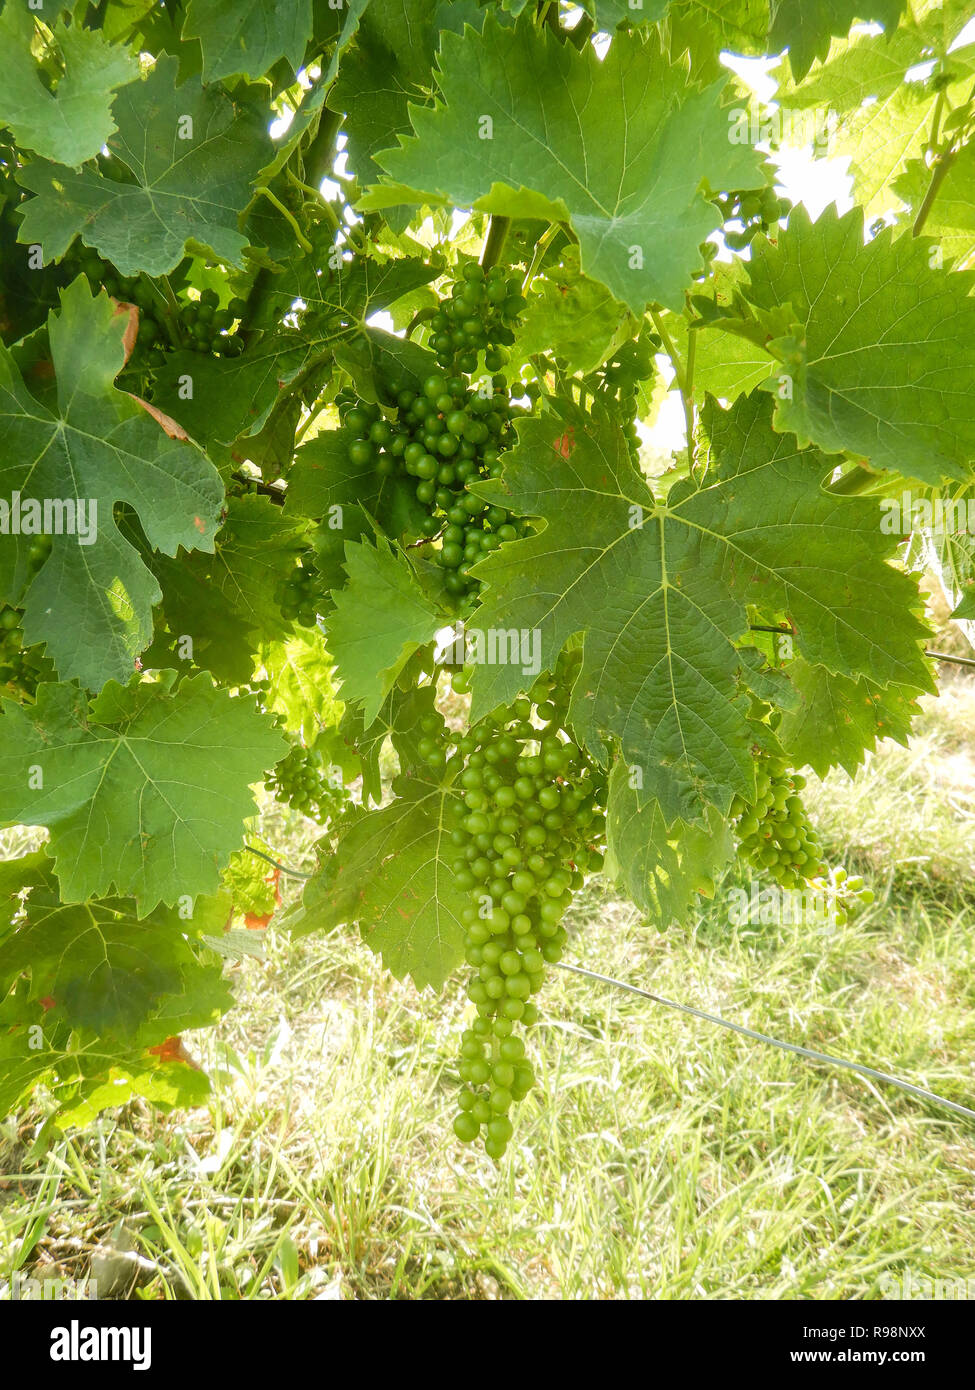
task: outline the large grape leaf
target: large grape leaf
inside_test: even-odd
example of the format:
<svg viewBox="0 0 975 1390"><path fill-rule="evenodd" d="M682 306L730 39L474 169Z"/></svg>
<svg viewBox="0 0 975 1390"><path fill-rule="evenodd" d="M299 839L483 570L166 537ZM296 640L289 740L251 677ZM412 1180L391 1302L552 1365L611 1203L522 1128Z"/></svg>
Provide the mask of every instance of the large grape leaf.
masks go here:
<svg viewBox="0 0 975 1390"><path fill-rule="evenodd" d="M791 70L797 79L802 80L815 60L824 60L829 52L832 37L847 35L855 20L880 22L888 34L895 30L904 8L904 0L772 0L769 41L772 51L788 47Z"/></svg>
<svg viewBox="0 0 975 1390"><path fill-rule="evenodd" d="M41 80L41 71L31 51L35 17L25 4L7 3L0 15L0 125L8 125L20 145L35 151L40 156L72 167L96 156L117 127L111 115L115 90L139 76L139 61L126 47L109 42L103 34L74 22L69 28L59 16L50 33L64 69L52 93Z"/></svg>
<svg viewBox="0 0 975 1390"><path fill-rule="evenodd" d="M438 612L417 583L409 566L394 553L389 543L380 537L375 545L348 541L345 547L345 568L349 578L346 587L333 593L335 609L328 619L328 645L341 681L341 696L344 701L362 702L366 726L372 724L407 661L420 646L432 640L438 625Z"/></svg>
<svg viewBox="0 0 975 1390"><path fill-rule="evenodd" d="M429 985L438 990L463 959L464 928L460 917L471 895L458 887L445 859L453 852L448 837L453 824L448 809L456 801L449 789L414 781L406 793L384 807L358 813L341 829L334 852L327 855L319 872L306 886L298 929L302 933L355 924L365 940L399 979L409 974L419 989Z"/></svg>
<svg viewBox="0 0 975 1390"><path fill-rule="evenodd" d="M162 1108L190 1108L204 1103L211 1087L205 1073L181 1061L150 1055L139 1043L124 1048L105 1043L96 1036L70 1029L66 1023L54 1033L38 1009L31 1021L42 1028L45 1046L38 1049L29 1025L18 1018L0 1038L0 1116L13 1112L41 1081L58 1106L54 1119L59 1128L88 1125L103 1110L119 1107L138 1097Z"/></svg>
<svg viewBox="0 0 975 1390"><path fill-rule="evenodd" d="M775 425L830 453L846 450L868 458L875 467L892 469L937 486L943 477L966 478L975 452L975 396L970 389L975 359L975 302L970 293L973 277L930 267L930 242L908 236L895 237L889 227L864 245L862 212L857 206L841 217L833 205L814 223L802 207L796 208L776 244L756 238L746 294L773 331L781 321L780 305L789 307L795 327L789 335L768 342L768 349L782 362L788 390L780 376L766 384L776 397Z"/></svg>
<svg viewBox="0 0 975 1390"><path fill-rule="evenodd" d="M684 290L702 263L698 246L720 224L720 213L699 191L703 180L714 188L762 186L761 157L747 145L731 143L722 102L723 81L702 89L689 82L685 64L672 65L662 56L657 35L617 34L603 60L589 47L581 53L525 20L506 30L488 17L482 34L443 34L438 64L442 103L432 109L410 108L414 134L377 159L390 177L363 199L362 207L384 207L404 202L468 207L499 214L570 221L579 238L583 269L639 315L652 299L679 310Z"/></svg>
<svg viewBox="0 0 975 1390"><path fill-rule="evenodd" d="M626 765L617 762L610 773L606 814L607 852L606 873L612 876L633 902L654 919L660 928L684 921L697 896L713 897L715 881L733 856L734 846L729 824L713 807L708 810L704 826L679 823L669 829L655 799L642 799L630 785Z"/></svg>
<svg viewBox="0 0 975 1390"><path fill-rule="evenodd" d="M89 1028L101 1034L132 1035L173 996L194 1001L196 1026L214 1020L231 1002L220 966L203 960L186 936L187 925L170 912L139 922L129 901L114 899L62 905L55 891L31 893L25 916L9 939L0 946L0 997L4 996L20 974L31 974L30 999L48 999L48 1008L73 1027ZM167 1018L167 1033L172 1030L172 1017Z"/></svg>
<svg viewBox="0 0 975 1390"><path fill-rule="evenodd" d="M231 98L217 85L204 87L196 76L176 86L177 60L163 54L145 79L121 90L113 108L119 131L108 140L109 151L129 170L131 181L123 181L87 167L78 173L62 165L38 159L18 172L19 182L37 196L25 203L19 241L41 245L46 260L62 258L77 234L127 276L143 271L155 277L171 271L195 243L209 248L219 260L239 267L247 239L237 229L238 216L252 198L252 184L273 150L267 131L268 111L252 98Z"/></svg>
<svg viewBox="0 0 975 1390"><path fill-rule="evenodd" d="M255 79L263 76L267 69L283 56L295 71L300 67L312 29L312 0L189 0L182 31L183 38L198 38L202 45L204 78L208 82L241 73Z"/></svg>
<svg viewBox="0 0 975 1390"><path fill-rule="evenodd" d="M473 3L457 4L447 0L372 0L363 14L355 47L343 57L338 76L329 93L326 105L342 114L349 165L362 188L375 181L383 172L374 161L375 154L396 144L396 136L410 132L409 101L425 101L442 26L462 32L465 20L478 28L485 14ZM399 229L407 225L409 209L386 209L387 220Z"/></svg>
<svg viewBox="0 0 975 1390"><path fill-rule="evenodd" d="M773 434L767 397L741 397L727 413L711 405L705 414L712 452L703 486L679 482L660 506L631 464L619 429L566 403L556 413L522 421L502 479L478 485L476 494L547 523L537 535L504 545L471 571L487 588L471 626L480 630L537 633L542 667L550 670L561 647L574 633L585 633L582 670L573 691L570 715L576 733L603 762L615 740L627 765L641 769L643 794L657 799L667 823L700 823L710 802L726 813L734 794L748 794L753 778L752 746L761 731L748 718L748 692L760 675L737 642L748 638L747 604L760 604L788 617L795 629L797 650L833 671L926 689L929 680L918 643L925 630L912 613L917 584L885 563L894 539L881 534L878 505L865 499L831 497L820 489L829 462L815 450L799 451L793 437ZM474 714L484 713L515 695L524 681L520 665L499 663L474 667Z"/></svg>
<svg viewBox="0 0 975 1390"><path fill-rule="evenodd" d="M250 786L287 751L286 743L249 701L230 697L203 672L173 687L174 672L157 681L107 685L90 707L77 686L41 684L35 705L27 708L4 700L0 732L0 822L48 826L63 901L78 902L115 892L136 897L143 915L158 904L217 891L220 870L240 842L243 820L255 810Z"/></svg>
<svg viewBox="0 0 975 1390"><path fill-rule="evenodd" d="M152 606L161 596L156 582L116 524L112 508L123 502L134 508L150 546L172 556L180 547L212 549L223 492L217 472L196 445L171 439L133 397L115 389L112 382L124 363L123 318L105 292L93 297L83 275L62 292L62 312L49 315L48 334L58 393L51 409L29 391L10 352L0 348L0 491L7 499L19 492L23 501L81 500L90 522L92 505L97 508L92 543L80 543L79 534L54 534L51 554L26 593L24 630L29 643L44 643L63 680L77 677L94 690L111 678L125 681L152 634ZM27 580L31 535L6 535L0 552L0 596L19 603Z"/></svg>

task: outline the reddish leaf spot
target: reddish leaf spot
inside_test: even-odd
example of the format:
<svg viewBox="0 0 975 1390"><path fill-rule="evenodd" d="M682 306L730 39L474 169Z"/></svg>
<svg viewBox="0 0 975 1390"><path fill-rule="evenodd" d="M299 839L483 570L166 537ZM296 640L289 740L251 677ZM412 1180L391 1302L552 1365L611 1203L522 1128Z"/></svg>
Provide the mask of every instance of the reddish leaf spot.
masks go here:
<svg viewBox="0 0 975 1390"><path fill-rule="evenodd" d="M162 1063L174 1061L180 1062L197 1070L201 1069L184 1046L181 1036L175 1035L167 1038L163 1043L153 1046L148 1049L149 1054L157 1056Z"/></svg>
<svg viewBox="0 0 975 1390"><path fill-rule="evenodd" d="M574 439L574 428L570 426L558 438L554 443L554 448L564 459L568 459L576 446Z"/></svg>
<svg viewBox="0 0 975 1390"><path fill-rule="evenodd" d="M40 999L39 1002L42 1008L45 1013L57 1005L54 996L47 995Z"/></svg>
<svg viewBox="0 0 975 1390"><path fill-rule="evenodd" d="M201 534L205 532L206 528L206 525L203 519L198 516L194 516L194 526Z"/></svg>

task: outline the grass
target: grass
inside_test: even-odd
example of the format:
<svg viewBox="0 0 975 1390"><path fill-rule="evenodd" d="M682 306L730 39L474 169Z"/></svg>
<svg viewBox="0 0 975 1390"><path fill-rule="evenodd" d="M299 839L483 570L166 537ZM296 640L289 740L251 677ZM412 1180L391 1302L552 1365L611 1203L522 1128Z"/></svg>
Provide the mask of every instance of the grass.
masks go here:
<svg viewBox="0 0 975 1390"><path fill-rule="evenodd" d="M437 1000L387 976L363 944L342 934L292 941L270 929L263 960L246 958L233 968L239 1005L216 1030L186 1039L214 1080L208 1107L164 1118L136 1104L72 1137L52 1132L41 1106L0 1130L0 1284L14 1272L79 1278L109 1250L129 1244L142 1259L139 1298L878 1298L887 1274L942 1280L975 1276L975 1125L890 1088L793 1057L561 971L546 986L536 1049L540 1085L519 1110L515 1140L500 1167L452 1140L456 1037L463 1012L459 989ZM878 893L875 905L828 933L795 927L729 928L721 897L685 930L658 933L596 881L573 904L569 959L777 1036L889 1070L970 1106L975 1105L975 925L969 888L975 864L975 681L961 677L928 707L910 750L886 746L852 784L843 774L809 786L810 808L833 861L862 873ZM309 843L307 828L277 813L264 830L291 862L301 862Z"/></svg>

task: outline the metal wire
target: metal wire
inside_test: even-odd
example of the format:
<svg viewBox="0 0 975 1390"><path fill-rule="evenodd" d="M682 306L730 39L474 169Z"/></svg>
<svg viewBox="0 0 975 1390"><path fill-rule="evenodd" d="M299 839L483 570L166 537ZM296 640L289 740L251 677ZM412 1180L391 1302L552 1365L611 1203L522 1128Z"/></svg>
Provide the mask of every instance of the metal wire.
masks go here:
<svg viewBox="0 0 975 1390"><path fill-rule="evenodd" d="M558 962L557 968L610 985L693 1017L719 1026L753 1040L762 1042L813 1061L843 1068L896 1087L910 1094L948 1109L968 1119L975 1120L975 1110L959 1104L883 1071L842 1058L835 1057L773 1037L619 980L566 962Z"/></svg>

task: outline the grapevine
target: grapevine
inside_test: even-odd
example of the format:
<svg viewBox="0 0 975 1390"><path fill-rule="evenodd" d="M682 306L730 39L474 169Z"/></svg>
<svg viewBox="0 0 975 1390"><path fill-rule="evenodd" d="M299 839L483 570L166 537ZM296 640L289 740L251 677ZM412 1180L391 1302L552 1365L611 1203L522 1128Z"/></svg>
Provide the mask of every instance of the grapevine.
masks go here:
<svg viewBox="0 0 975 1390"><path fill-rule="evenodd" d="M7 0L0 20L0 826L44 830L43 849L2 868L11 910L0 924L0 1112L45 1086L57 1108L107 1104L118 1080L133 1095L195 1097L169 1036L176 1013L194 1028L217 1018L212 943L226 925L228 891L286 929L353 932L420 991L466 991L453 1131L501 1163L540 1066L547 979L570 945L566 915L589 875L606 874L656 928L689 922L709 895L721 912L736 876L828 896L837 917L870 909L873 889L828 860L813 819L812 777L855 772L885 738L908 742L921 697L936 689L916 556L941 571L957 619L971 619L975 556L967 537L886 525L903 492L964 502L972 488L975 310L968 191L975 103L954 17L885 16L885 35L850 30L837 6L727 5L720 20L663 5L422 5L404 46L402 5L369 4L244 6L231 44L203 5L90 4L53 17ZM810 212L787 179L787 163L740 139L742 94L720 57L735 47L780 58L784 109L806 116L862 73L838 135L852 161L853 206ZM318 827L314 870L280 916L275 883L246 863L259 805L275 803ZM902 87L914 106L892 175L878 105ZM135 982L121 922L152 941L153 968ZM29 1049L46 999L61 1000L49 1056ZM107 922L103 962L88 959L90 920ZM114 980L94 998L95 966Z"/></svg>

